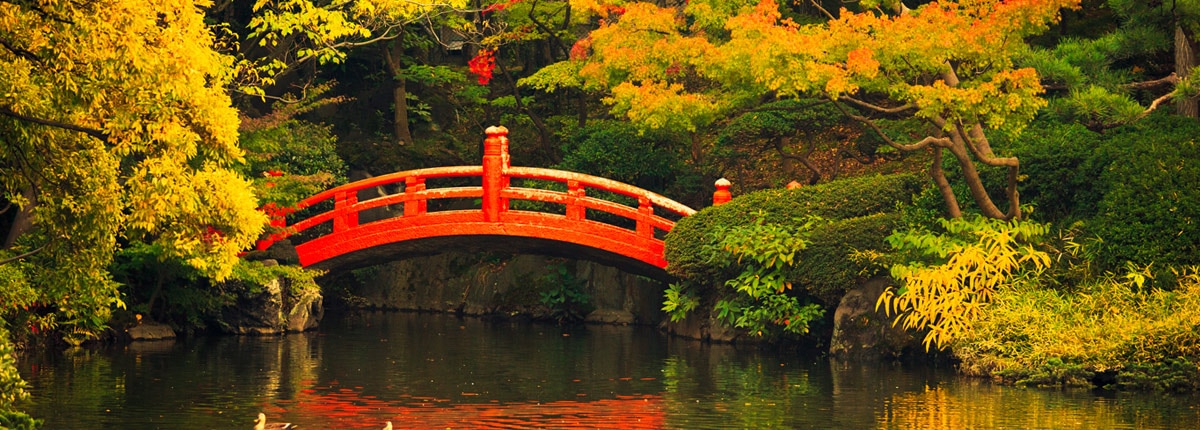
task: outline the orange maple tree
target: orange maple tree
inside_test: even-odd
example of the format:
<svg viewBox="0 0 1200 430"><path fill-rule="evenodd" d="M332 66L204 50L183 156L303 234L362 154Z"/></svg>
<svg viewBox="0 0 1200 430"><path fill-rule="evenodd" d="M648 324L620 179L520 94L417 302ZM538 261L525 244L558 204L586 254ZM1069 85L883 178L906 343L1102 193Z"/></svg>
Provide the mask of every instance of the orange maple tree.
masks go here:
<svg viewBox="0 0 1200 430"><path fill-rule="evenodd" d="M786 9L773 0L692 0L679 9L660 7L650 3L625 3L619 16L608 13L612 5L591 0L577 0L577 7L606 17L568 61L553 65L523 82L547 90L570 85L605 93L613 113L624 116L645 128L672 128L693 131L711 124L726 115L771 99L815 97L827 100L880 134L887 144L901 151L932 151L933 159L929 172L945 201L950 216L959 217L963 212L941 163L947 152L961 167L961 178L979 211L990 218L1010 219L1022 216L1017 186L1019 159L1011 156L998 156L986 136L991 131L1019 132L1045 104L1038 75L1032 68L1016 68L1012 59L1026 48L1025 38L1040 33L1058 19L1060 9L1077 7L1080 0L972 0L931 2L913 9L826 12L825 22L802 25L784 17ZM979 175L979 164L1008 169L1004 210L997 206ZM896 138L896 133L885 133L879 119L916 119L929 124L925 134Z"/></svg>

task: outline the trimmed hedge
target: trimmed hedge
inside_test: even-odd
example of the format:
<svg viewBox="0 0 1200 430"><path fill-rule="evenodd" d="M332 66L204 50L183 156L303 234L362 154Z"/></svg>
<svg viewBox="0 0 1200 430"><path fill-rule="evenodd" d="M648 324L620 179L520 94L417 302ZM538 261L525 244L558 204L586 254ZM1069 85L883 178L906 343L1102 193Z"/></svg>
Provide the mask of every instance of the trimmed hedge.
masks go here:
<svg viewBox="0 0 1200 430"><path fill-rule="evenodd" d="M1104 154L1109 162L1100 177L1105 189L1103 197L1098 204L1098 212L1091 225L1091 231L1103 239L1100 262L1105 268L1118 269L1127 261L1142 265L1200 265L1200 164L1196 159L1200 149L1195 136L1200 136L1200 121L1175 116L1150 117L1143 123L1119 129L1109 139Z"/></svg>
<svg viewBox="0 0 1200 430"><path fill-rule="evenodd" d="M829 221L811 230L807 248L800 253L789 277L795 289L806 292L825 303L835 303L846 289L854 285L862 268L847 257L855 250L886 250L884 239L900 221L900 216L887 213L912 200L912 195L920 191L925 178L910 174L865 176L796 189L767 189L739 196L726 204L707 208L678 222L666 238L666 258L669 262L668 271L685 282L703 285L716 285L738 274L721 272L719 250L710 232L718 225L729 227L752 224L761 211L767 223L803 225L803 217L816 216Z"/></svg>

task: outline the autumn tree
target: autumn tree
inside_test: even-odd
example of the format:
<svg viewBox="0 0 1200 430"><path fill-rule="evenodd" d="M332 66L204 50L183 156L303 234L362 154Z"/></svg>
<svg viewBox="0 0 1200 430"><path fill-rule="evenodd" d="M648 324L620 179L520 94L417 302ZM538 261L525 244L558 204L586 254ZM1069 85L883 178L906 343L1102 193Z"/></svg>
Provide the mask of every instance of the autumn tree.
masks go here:
<svg viewBox="0 0 1200 430"><path fill-rule="evenodd" d="M203 20L203 2L172 0L152 3L128 0L65 2L34 0L0 3L0 200L6 211L0 229L7 235L0 251L0 282L5 316L22 307L39 316L34 329L60 326L78 341L106 322L110 309L123 305L107 269L115 250L131 241L146 242L164 258L177 259L218 281L229 275L240 251L250 246L266 224L246 181L227 167L243 156L237 145L238 118L227 92L232 60L215 49L213 34Z"/></svg>
<svg viewBox="0 0 1200 430"><path fill-rule="evenodd" d="M1019 159L994 152L987 135L995 132L1016 133L1046 104L1038 74L1032 68L1015 66L1013 58L1027 49L1026 38L1043 31L1058 18L1060 9L1078 6L1078 0L984 0L932 2L909 9L897 1L885 12L878 2L863 2L868 8L859 13L844 9L828 14L826 22L802 24L790 17L791 11L770 0L758 2L731 0L694 0L679 9L659 7L649 3L626 3L618 14L596 2L582 2L579 8L607 14L603 25L582 42L577 58L551 66L529 81L537 86L573 85L607 94L612 111L648 128L695 129L733 111L769 99L813 97L833 102L848 116L864 123L892 147L902 151L928 151L933 155L929 173L945 201L950 216L959 217L963 213L950 179L961 180L979 211L990 218L1010 219L1022 216L1017 190ZM1008 170L1002 200L993 198L979 173L980 165ZM881 119L912 119L929 125L926 134L889 133ZM948 178L942 166L946 154L960 166L961 178Z"/></svg>

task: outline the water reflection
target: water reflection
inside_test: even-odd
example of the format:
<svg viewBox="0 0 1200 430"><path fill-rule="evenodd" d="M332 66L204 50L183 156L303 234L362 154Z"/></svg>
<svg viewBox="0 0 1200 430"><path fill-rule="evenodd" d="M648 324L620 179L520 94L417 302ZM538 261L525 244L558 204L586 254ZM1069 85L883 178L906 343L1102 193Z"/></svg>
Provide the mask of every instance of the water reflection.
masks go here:
<svg viewBox="0 0 1200 430"><path fill-rule="evenodd" d="M117 348L24 356L19 363L36 399L30 411L53 429L187 429L250 428L259 410L275 421L289 421L311 429L380 428L389 419L398 428L826 428L837 429L898 428L1195 428L1200 419L1195 398L1142 395L1101 396L1089 391L1061 391L994 386L985 381L956 378L949 369L884 365L833 366L820 358L708 345L665 337L649 328L594 326L568 328L422 314L365 313L327 320L319 332L281 337L218 337L172 342L143 343Z"/></svg>

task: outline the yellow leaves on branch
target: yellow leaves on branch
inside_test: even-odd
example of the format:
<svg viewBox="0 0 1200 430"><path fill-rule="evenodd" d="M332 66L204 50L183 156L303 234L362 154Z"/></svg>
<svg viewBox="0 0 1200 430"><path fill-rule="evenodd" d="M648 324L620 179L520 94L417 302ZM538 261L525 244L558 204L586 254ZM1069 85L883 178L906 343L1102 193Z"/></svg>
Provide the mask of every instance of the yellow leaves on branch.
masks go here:
<svg viewBox="0 0 1200 430"><path fill-rule="evenodd" d="M896 233L888 239L896 250L913 252L934 259L933 264L923 260L892 266L891 276L904 285L898 292L888 288L878 299L876 308L882 307L888 315L896 315L894 323L910 330L926 330L924 342L927 349L931 347L943 348L970 331L972 321L976 319L1001 285L1013 281L1013 276L1028 264L1037 270L1050 265L1050 256L1023 242L1045 234L1046 226L1034 223L1018 221L1007 222L979 217L970 221L961 219L941 220L948 233L939 235L924 233Z"/></svg>
<svg viewBox="0 0 1200 430"><path fill-rule="evenodd" d="M238 117L227 92L233 70L233 59L214 50L215 38L201 9L206 1L166 0L151 2L128 0L101 0L89 2L0 2L0 39L7 47L0 50L0 107L23 116L65 125L51 126L0 115L0 126L14 138L0 141L4 153L27 153L23 166L0 165L2 191L7 198L32 187L38 190L39 209L33 222L44 236L65 238L81 253L104 254L87 269L89 276L101 276L113 250L98 248L121 234L129 239L182 244L166 246L166 257L179 257L216 276L224 276L237 253L252 243L264 220L246 183L225 167L243 157L237 145ZM213 235L208 229L220 230L223 241L201 241L204 246L195 246L186 239ZM85 133L68 127L94 130Z"/></svg>

